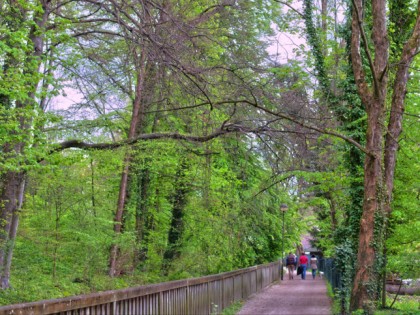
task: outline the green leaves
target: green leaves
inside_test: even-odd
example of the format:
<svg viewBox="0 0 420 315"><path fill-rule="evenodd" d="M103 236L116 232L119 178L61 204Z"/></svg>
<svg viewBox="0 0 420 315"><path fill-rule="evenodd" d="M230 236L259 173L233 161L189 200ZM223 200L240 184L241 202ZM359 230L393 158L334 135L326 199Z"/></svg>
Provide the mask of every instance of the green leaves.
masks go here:
<svg viewBox="0 0 420 315"><path fill-rule="evenodd" d="M390 226L389 237L387 241L388 260L387 271L405 278L419 278L419 273L415 261L419 259L419 248L420 244L417 236L420 232L420 202L419 197L420 187L417 179L417 175L420 171L419 152L418 144L420 140L420 135L419 128L413 127L418 123L416 116L419 112L420 97L417 91L417 86L416 82L418 74L415 71L413 81L409 84L406 110L407 114L404 117L404 126L400 149L398 153L398 162L396 170L394 196L392 213L389 224ZM419 58L414 62L414 67L419 64Z"/></svg>

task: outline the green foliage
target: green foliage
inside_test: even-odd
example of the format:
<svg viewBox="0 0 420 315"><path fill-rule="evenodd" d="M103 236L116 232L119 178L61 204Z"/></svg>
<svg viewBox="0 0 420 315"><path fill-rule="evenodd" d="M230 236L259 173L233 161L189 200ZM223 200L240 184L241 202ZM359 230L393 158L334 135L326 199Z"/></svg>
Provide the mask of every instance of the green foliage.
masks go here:
<svg viewBox="0 0 420 315"><path fill-rule="evenodd" d="M304 0L304 19L305 23L308 42L312 48L311 51L315 59L315 66L317 73L317 77L319 81L324 94L329 94L329 82L327 76L325 64L325 58L324 54L322 50L321 42L319 33L314 25L313 8L312 0Z"/></svg>
<svg viewBox="0 0 420 315"><path fill-rule="evenodd" d="M341 299L337 298L331 285L329 282L326 283L327 287L327 293L329 297L330 297L332 301L332 305L331 310L332 314L340 314L341 310L341 306L340 305Z"/></svg>
<svg viewBox="0 0 420 315"><path fill-rule="evenodd" d="M64 296L133 285L135 280L124 277L112 280L105 277L107 266L108 249L112 239L112 220L121 163L121 159L113 152L92 152L88 155L78 150L62 155L56 155L49 158L50 167L31 173L31 183L21 220L21 226L15 250L13 269L13 289L1 292L1 300L8 304L17 302ZM220 152L216 158L212 159L210 183L205 166L206 159L191 155L190 160L192 167L187 173L186 181L194 190L185 209L185 232L183 236L181 256L175 261L168 279L176 279L231 270L277 259L280 248L280 223L276 193L263 194L258 198L253 198L269 174L256 156L246 150L244 144L234 143L244 156L226 154L232 147L222 141L215 141L211 150ZM162 281L156 270L160 269L163 251L166 245L170 214L169 201L177 168L179 149L175 142L144 142L139 147L144 154L138 161L138 167L147 167L151 178L147 203L148 212L153 223L147 239L147 259L141 267L142 276L138 278L136 269L130 272L139 283ZM117 241L127 260L121 261L130 269L133 253L133 249L137 247L134 231L134 214L129 211L126 215L125 233L121 234ZM293 248L292 240L297 240L301 232L292 222L297 219L290 208L286 218L286 248ZM207 193L207 202L203 203L203 197Z"/></svg>
<svg viewBox="0 0 420 315"><path fill-rule="evenodd" d="M0 305L58 297L221 272L277 260L284 242L286 252L295 250L303 231L312 230L316 245L328 256L335 256L345 287L337 295L346 304L353 274L363 191L363 154L342 141L319 135L245 105L257 101L272 111L290 114L299 121L313 122L331 113L326 128L337 129L363 144L367 117L355 89L355 83L343 48L338 45L339 36L349 42L348 24L331 40L316 27L316 9L309 0L305 1L304 15L310 52L304 44L296 48L306 60L290 61L285 65L267 65L266 36L272 35L273 20L283 29L296 34L300 28L295 12L279 15L279 3L275 1L241 1L209 14L220 1L168 1L167 13L172 14L167 22L132 30L117 22L73 23L73 18L96 7L77 2L64 3L59 15L54 15L44 29L37 28L29 18L43 12L38 2L22 3L21 11L2 3L6 9L0 13L0 149L0 173L26 171L29 181L12 264L12 289L0 291ZM398 165L395 197L388 244L388 270L406 277L419 277L416 266L405 262L418 260L419 208L417 175L420 171L417 159L419 135L414 126L418 104L418 93L410 92L410 108L414 116L403 121L408 131L402 141L401 161ZM113 151L73 150L47 155L54 142L75 138L92 143L126 140L134 100L140 96L145 113L137 133L169 133L207 135L230 122L241 128L267 127L261 134L231 134L206 143L192 143L167 140L145 141ZM66 110L46 114L40 102L57 94L64 85L77 89L84 97ZM130 155L129 179L121 233L113 233L114 221L124 157ZM118 268L124 273L118 278L107 277L109 249L113 243L119 246ZM30 38L32 27L42 37L48 52L36 58ZM411 9L404 3L398 15L390 17L391 28L397 23L411 25ZM146 57L143 95L136 95L134 89L141 64L141 55ZM166 252L173 249L177 252L170 259L168 277L162 275ZM156 21L167 17L155 7L150 12ZM135 19L119 16L130 28L139 17L129 10ZM104 20L113 16L101 8L94 12ZM180 211L178 229L173 229L174 210ZM283 218L278 209L281 202L290 205ZM315 69L319 87L307 69ZM18 145L23 146L21 151L3 150ZM405 13L410 14L405 21L398 19ZM401 44L393 34L395 47ZM282 224L286 235L282 240Z"/></svg>
<svg viewBox="0 0 420 315"><path fill-rule="evenodd" d="M222 315L233 315L237 314L240 309L242 308L243 302L239 301L232 303L230 306L224 309L223 310L221 314Z"/></svg>
<svg viewBox="0 0 420 315"><path fill-rule="evenodd" d="M400 56L403 46L411 34L416 18L416 5L415 1L391 0L393 1L389 1L390 11L390 23L389 28L390 40L391 58L397 61Z"/></svg>
<svg viewBox="0 0 420 315"><path fill-rule="evenodd" d="M420 300L419 296L399 295L394 303L395 295L387 293L386 297L386 301L387 307L383 309L375 311L373 315L395 315L399 314L408 315L415 315L419 314L419 310L418 305L419 307ZM390 306L394 301L392 309Z"/></svg>
<svg viewBox="0 0 420 315"><path fill-rule="evenodd" d="M413 73L413 82L408 86L409 93L407 99L407 109L406 110L409 114L404 117L404 129L398 155L398 162L395 175L395 183L393 209L389 224L389 236L387 242L387 254L388 264L387 269L389 273L395 274L403 278L416 278L420 277L416 262L420 258L419 253L420 243L417 236L420 232L420 204L419 195L420 187L417 179L417 175L420 171L419 150L418 144L420 140L420 136L419 129L414 127L417 118L411 115L419 112L419 96L416 90L417 88L415 82L418 78L418 73ZM419 59L418 57L415 64L419 64Z"/></svg>

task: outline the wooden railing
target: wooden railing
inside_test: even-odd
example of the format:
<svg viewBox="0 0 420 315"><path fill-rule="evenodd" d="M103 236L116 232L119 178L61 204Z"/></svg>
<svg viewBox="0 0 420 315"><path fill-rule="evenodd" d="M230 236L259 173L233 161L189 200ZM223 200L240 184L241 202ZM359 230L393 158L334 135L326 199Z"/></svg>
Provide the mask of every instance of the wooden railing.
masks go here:
<svg viewBox="0 0 420 315"><path fill-rule="evenodd" d="M0 307L0 315L6 314L39 315L53 314L72 315L125 315L178 314L182 315L187 314L195 315L204 314L217 314L236 301L244 299L268 286L279 279L280 269L280 262L256 266L230 272L202 277L123 289L57 299L12 305Z"/></svg>

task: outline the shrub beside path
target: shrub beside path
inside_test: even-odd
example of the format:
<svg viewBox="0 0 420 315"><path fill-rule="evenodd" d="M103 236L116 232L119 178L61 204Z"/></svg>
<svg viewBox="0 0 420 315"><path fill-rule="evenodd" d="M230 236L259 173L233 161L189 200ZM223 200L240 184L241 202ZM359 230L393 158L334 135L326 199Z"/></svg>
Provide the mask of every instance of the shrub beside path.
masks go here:
<svg viewBox="0 0 420 315"><path fill-rule="evenodd" d="M295 275L293 280L289 280L287 274L284 274L284 280L266 289L247 300L237 315L327 315L332 315L331 304L331 300L327 294L326 280L317 277L314 281L310 272L306 274L306 280L301 280L300 276Z"/></svg>

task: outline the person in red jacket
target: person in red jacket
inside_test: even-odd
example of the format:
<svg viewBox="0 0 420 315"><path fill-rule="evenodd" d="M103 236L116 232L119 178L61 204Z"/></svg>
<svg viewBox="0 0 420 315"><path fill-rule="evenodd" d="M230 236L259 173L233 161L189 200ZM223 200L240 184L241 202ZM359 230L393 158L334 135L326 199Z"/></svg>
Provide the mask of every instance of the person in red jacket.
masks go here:
<svg viewBox="0 0 420 315"><path fill-rule="evenodd" d="M306 272L308 263L308 259L305 254L306 253L302 253L299 259L299 264L302 268L301 278L304 280L306 279Z"/></svg>

